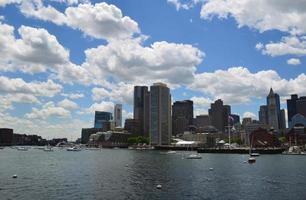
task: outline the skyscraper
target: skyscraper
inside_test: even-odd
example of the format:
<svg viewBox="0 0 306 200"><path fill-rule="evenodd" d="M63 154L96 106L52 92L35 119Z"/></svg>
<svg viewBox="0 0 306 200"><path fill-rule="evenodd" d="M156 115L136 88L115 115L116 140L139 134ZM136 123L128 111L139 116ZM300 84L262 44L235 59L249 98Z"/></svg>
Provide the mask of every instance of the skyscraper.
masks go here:
<svg viewBox="0 0 306 200"><path fill-rule="evenodd" d="M291 94L291 99L287 99L287 103L288 119L288 127L290 127L292 126L291 121L292 123L292 119L295 115L300 114L306 117L306 97L301 97L299 98L297 94L293 94L292 96Z"/></svg>
<svg viewBox="0 0 306 200"><path fill-rule="evenodd" d="M112 120L112 113L108 112L100 111L95 111L95 115L94 128L103 128L103 124L106 122L110 122L108 121Z"/></svg>
<svg viewBox="0 0 306 200"><path fill-rule="evenodd" d="M212 126L213 126L220 131L224 132L226 127L227 125L228 127L228 118L231 113L231 109L229 105L223 105L223 102L220 98L213 103L212 102L211 107L209 110L209 118L210 116Z"/></svg>
<svg viewBox="0 0 306 200"><path fill-rule="evenodd" d="M269 126L273 127L274 129L278 131L280 127L280 125L279 125L281 120L280 109L280 98L278 94L276 92L275 94L272 88L271 88L268 97L267 95L267 100L268 118L268 122Z"/></svg>
<svg viewBox="0 0 306 200"><path fill-rule="evenodd" d="M298 99L298 95L296 94L292 94L291 97L291 99L287 99L287 111L288 121L288 125L290 128L291 121L293 116L297 114L296 106L296 102Z"/></svg>
<svg viewBox="0 0 306 200"><path fill-rule="evenodd" d="M189 130L189 126L191 126L193 122L193 101L189 100L186 100L182 101L175 101L172 107L172 134L175 135L184 133L184 131L188 131Z"/></svg>
<svg viewBox="0 0 306 200"><path fill-rule="evenodd" d="M148 137L149 135L149 123L150 103L150 93L147 86L135 86L134 89L134 110L133 115L134 113L134 119L139 121L141 135L144 136Z"/></svg>
<svg viewBox="0 0 306 200"><path fill-rule="evenodd" d="M170 90L167 86L166 84L160 83L154 83L150 88L150 141L152 145L168 145L170 144L171 134L171 99Z"/></svg>
<svg viewBox="0 0 306 200"><path fill-rule="evenodd" d="M116 104L114 108L114 117L115 127L122 127L122 104Z"/></svg>
<svg viewBox="0 0 306 200"><path fill-rule="evenodd" d="M267 125L269 123L268 120L268 107L266 105L262 105L261 107L260 105L259 116L259 121L262 125L263 124Z"/></svg>

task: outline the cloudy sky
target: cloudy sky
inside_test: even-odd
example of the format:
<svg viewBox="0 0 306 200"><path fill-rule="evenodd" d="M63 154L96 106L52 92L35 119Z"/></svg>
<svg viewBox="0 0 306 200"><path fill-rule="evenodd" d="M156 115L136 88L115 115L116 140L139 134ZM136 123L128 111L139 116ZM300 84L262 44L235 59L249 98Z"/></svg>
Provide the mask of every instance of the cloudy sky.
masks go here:
<svg viewBox="0 0 306 200"><path fill-rule="evenodd" d="M17 133L38 134L49 139L56 137L66 137L71 140L80 137L81 127L93 127L94 110L113 111L113 103L122 103L124 110L123 114L125 118L132 117L133 85L148 85L158 81L166 82L170 88L174 100L193 99L195 106L195 114L206 114L210 103L221 97L227 104L231 104L233 113L256 118L259 105L264 104L270 87L282 96L282 107L286 108L285 99L292 93L306 96L306 58L306 0L193 0L189 1L177 0L149 0L107 1L103 2L84 0L0 0L0 127L12 127Z"/></svg>

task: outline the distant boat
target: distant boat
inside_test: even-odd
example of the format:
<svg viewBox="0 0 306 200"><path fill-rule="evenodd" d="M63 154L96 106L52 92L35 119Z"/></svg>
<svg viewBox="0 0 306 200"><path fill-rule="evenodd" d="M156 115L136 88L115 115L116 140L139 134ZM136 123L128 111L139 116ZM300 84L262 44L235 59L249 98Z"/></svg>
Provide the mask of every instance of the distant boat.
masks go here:
<svg viewBox="0 0 306 200"><path fill-rule="evenodd" d="M252 154L252 148L253 138L253 134L250 142L249 155L250 157L248 159L248 163L250 164L254 164L256 161L255 157L253 156L255 154L255 156L258 156L260 154L256 155L258 154L253 153L253 155Z"/></svg>
<svg viewBox="0 0 306 200"><path fill-rule="evenodd" d="M253 153L251 153L251 157L256 157L260 156L260 154L255 152Z"/></svg>
<svg viewBox="0 0 306 200"><path fill-rule="evenodd" d="M70 151L81 151L81 148L75 146L73 147L68 148L65 150Z"/></svg>
<svg viewBox="0 0 306 200"><path fill-rule="evenodd" d="M187 156L186 159L201 159L202 157L198 154L191 154Z"/></svg>
<svg viewBox="0 0 306 200"><path fill-rule="evenodd" d="M169 152L168 150L166 154L176 154L176 151L173 151L169 150Z"/></svg>
<svg viewBox="0 0 306 200"><path fill-rule="evenodd" d="M26 147L17 147L17 150L20 151L28 151L28 148Z"/></svg>
<svg viewBox="0 0 306 200"><path fill-rule="evenodd" d="M44 149L42 149L46 152L50 152L54 150L52 148L49 144L47 147L46 145Z"/></svg>
<svg viewBox="0 0 306 200"><path fill-rule="evenodd" d="M0 147L0 149L4 149L4 147Z"/></svg>

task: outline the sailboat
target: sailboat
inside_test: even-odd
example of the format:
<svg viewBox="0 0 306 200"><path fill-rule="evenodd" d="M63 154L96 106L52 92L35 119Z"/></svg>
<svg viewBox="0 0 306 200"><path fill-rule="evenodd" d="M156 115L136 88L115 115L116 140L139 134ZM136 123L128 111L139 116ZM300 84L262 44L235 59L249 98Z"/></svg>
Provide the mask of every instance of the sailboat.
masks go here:
<svg viewBox="0 0 306 200"><path fill-rule="evenodd" d="M253 156L252 155L252 151L251 153L252 149L253 136L252 134L252 138L250 142L249 155L250 157L248 159L248 163L251 164L255 163L256 161L255 157Z"/></svg>

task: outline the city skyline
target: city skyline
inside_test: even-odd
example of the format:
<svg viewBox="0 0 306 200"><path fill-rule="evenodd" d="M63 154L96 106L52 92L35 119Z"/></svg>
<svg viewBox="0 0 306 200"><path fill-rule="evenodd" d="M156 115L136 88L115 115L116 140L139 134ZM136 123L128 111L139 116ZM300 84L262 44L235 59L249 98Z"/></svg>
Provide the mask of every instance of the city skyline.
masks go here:
<svg viewBox="0 0 306 200"><path fill-rule="evenodd" d="M282 4L275 6L273 2L260 1L262 10L259 15L255 12L248 12L251 5L250 0L243 3L224 1L151 1L141 2L132 0L128 2L106 1L102 3L95 1L19 1L1 1L0 6L0 43L2 56L0 60L0 127L12 128L18 132L36 133L46 138L58 137L79 138L81 127L92 127L94 112L99 111L113 112L115 104L122 104L122 122L127 118L133 118L133 92L135 84L149 86L155 82L165 82L171 90L172 102L189 99L194 103L194 115L207 114L211 103L218 99L222 99L225 105L231 105L232 113L259 119L258 113L260 106L266 104L266 97L271 87L280 95L280 107L287 109L286 99L290 99L290 94L306 95L305 55L306 55L305 27L302 22L304 18L300 10L301 5L282 0ZM286 19L281 25L273 21ZM295 13L296 19L287 18Z"/></svg>

